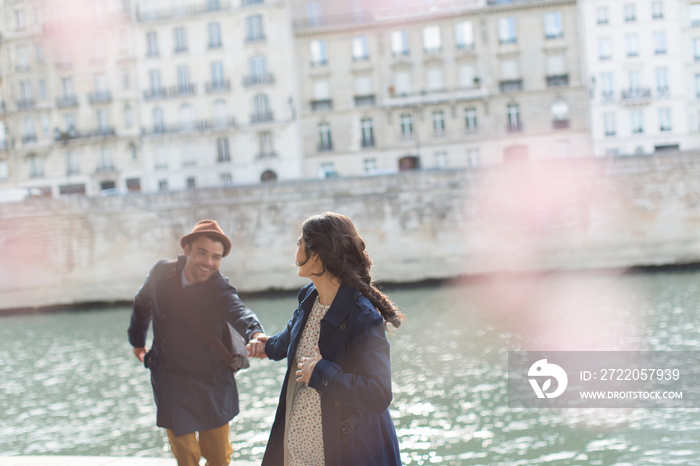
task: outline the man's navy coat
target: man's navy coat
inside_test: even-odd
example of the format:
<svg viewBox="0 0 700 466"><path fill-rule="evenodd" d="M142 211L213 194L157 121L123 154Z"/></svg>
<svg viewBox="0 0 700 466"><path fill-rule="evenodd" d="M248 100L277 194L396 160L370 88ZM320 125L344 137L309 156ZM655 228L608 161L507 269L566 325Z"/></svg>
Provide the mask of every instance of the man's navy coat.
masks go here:
<svg viewBox="0 0 700 466"><path fill-rule="evenodd" d="M135 347L145 347L149 324L152 319L154 339L151 350L146 356L145 364L151 371L151 378L157 410L157 426L174 430L176 436L193 432L218 428L229 422L239 411L238 393L233 373L225 364L217 352L189 322L183 309L188 302L192 305L191 310L216 337L221 339L226 319L248 342L254 332L263 330L255 314L242 303L234 288L220 272L216 272L206 281L182 288L181 274L185 263L185 256L179 256L174 272L170 261L165 260L158 262L151 271L146 281L136 296L128 332L130 344Z"/></svg>
<svg viewBox="0 0 700 466"><path fill-rule="evenodd" d="M386 338L383 318L368 300L358 290L342 284L332 304L321 322L319 347L322 358L316 365L308 385L321 393L322 427L326 466L393 466L401 464L397 436L388 409L392 398L389 344ZM286 394L290 372L298 369L290 366L317 293L312 283L300 290L299 305L285 330L267 340L265 352L270 359L278 360L287 357L287 371L276 415L263 461L263 466L283 466L286 405Z"/></svg>

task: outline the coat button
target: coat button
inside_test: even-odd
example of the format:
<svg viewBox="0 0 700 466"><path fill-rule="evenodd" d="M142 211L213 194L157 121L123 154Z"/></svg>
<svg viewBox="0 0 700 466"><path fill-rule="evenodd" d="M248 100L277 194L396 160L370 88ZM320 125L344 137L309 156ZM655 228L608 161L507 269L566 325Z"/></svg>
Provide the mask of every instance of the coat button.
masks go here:
<svg viewBox="0 0 700 466"><path fill-rule="evenodd" d="M341 330L345 330L346 329L346 325L344 322L340 324L339 327Z"/></svg>
<svg viewBox="0 0 700 466"><path fill-rule="evenodd" d="M328 383L328 381L327 380L323 380L322 382L322 386L325 387L327 387Z"/></svg>
<svg viewBox="0 0 700 466"><path fill-rule="evenodd" d="M335 406L338 407L340 407L340 402L336 400L335 402Z"/></svg>

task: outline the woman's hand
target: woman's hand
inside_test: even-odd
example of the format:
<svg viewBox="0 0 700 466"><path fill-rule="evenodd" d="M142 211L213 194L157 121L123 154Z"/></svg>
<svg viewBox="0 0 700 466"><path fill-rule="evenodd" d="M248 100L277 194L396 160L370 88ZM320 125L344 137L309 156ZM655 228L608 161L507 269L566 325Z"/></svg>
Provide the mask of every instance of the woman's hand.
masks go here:
<svg viewBox="0 0 700 466"><path fill-rule="evenodd" d="M144 362L145 355L148 351L148 347L133 347L133 353L135 356L140 362Z"/></svg>
<svg viewBox="0 0 700 466"><path fill-rule="evenodd" d="M246 346L248 352L248 356L254 358L263 359L267 358L265 351L266 343L268 336L263 334L257 334L254 339L253 337Z"/></svg>
<svg viewBox="0 0 700 466"><path fill-rule="evenodd" d="M322 359L319 348L316 344L315 349L315 356L311 358L302 358L298 365L299 370L295 373L297 377L296 382L305 382L308 387L311 376L315 367L316 363Z"/></svg>

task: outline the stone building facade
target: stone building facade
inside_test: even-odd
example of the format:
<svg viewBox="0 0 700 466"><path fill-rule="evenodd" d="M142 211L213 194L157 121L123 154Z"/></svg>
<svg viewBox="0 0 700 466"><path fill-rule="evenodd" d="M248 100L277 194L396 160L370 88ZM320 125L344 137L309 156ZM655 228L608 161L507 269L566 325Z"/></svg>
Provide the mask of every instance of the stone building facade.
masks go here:
<svg viewBox="0 0 700 466"><path fill-rule="evenodd" d="M645 154L667 150L693 150L700 147L700 2L693 0L638 1L612 2L600 0L582 0L580 4L582 33L585 44L585 72L590 91L590 109L591 131L595 155L602 156Z"/></svg>
<svg viewBox="0 0 700 466"><path fill-rule="evenodd" d="M391 171L419 166L423 168L463 167L527 158L589 156L585 89L581 79L577 4L572 0L493 2L475 0L425 2L400 0L380 3L291 0L300 87L300 113L307 175L351 175Z"/></svg>

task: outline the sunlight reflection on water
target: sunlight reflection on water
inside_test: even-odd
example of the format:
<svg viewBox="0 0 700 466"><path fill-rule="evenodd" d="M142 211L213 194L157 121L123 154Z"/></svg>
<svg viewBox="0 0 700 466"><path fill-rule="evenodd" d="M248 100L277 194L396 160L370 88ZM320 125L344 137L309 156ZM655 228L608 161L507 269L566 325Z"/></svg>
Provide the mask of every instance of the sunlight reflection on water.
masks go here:
<svg viewBox="0 0 700 466"><path fill-rule="evenodd" d="M405 465L542 464L688 464L700 456L696 433L700 428L700 412L694 409L680 410L510 409L507 404L507 351L523 347L521 337L483 312L471 298L474 285L388 289L389 296L402 307L409 320L391 336L394 401L390 407L400 440ZM155 412L148 372L135 361L125 338L130 309L121 308L101 311L0 318L0 452L5 455L59 454L64 455L170 456L164 431L155 427ZM624 308L615 312L632 313L643 325L631 336L650 350L697 350L700 343L697 323L700 272L622 276L631 292ZM285 371L285 362L253 361L252 367L238 375L242 412L231 425L235 459L261 460ZM282 329L294 308L294 295L269 299L248 299L246 303L258 313L270 334Z"/></svg>

